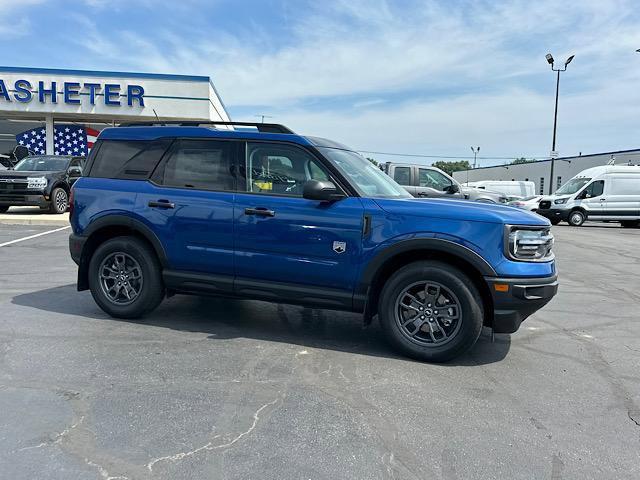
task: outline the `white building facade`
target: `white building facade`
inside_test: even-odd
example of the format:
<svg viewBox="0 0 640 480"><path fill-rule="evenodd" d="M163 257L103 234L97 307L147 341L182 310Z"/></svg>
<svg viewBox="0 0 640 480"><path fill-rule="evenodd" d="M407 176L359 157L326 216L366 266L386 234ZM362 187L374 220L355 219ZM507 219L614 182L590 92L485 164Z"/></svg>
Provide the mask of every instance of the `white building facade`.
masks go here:
<svg viewBox="0 0 640 480"><path fill-rule="evenodd" d="M196 121L230 121L229 115L210 78L202 76L172 75L118 72L0 67L0 154L6 154L19 143L15 135L30 129L43 129L47 138L54 139L57 124L85 125L98 131L105 126L137 121L175 120ZM46 154L55 154L55 142L46 142Z"/></svg>

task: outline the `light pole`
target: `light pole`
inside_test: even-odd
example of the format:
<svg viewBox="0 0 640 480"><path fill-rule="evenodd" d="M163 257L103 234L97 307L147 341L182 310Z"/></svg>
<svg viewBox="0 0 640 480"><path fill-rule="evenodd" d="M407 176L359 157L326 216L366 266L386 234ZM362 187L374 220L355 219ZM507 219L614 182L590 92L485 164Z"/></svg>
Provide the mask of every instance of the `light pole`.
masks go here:
<svg viewBox="0 0 640 480"><path fill-rule="evenodd" d="M551 157L551 163L549 187L549 194L553 194L553 181L555 158L557 154L556 149L556 140L557 120L558 104L559 90L560 72L566 71L568 65L573 59L575 55L571 55L564 63L564 68L560 69L554 68L554 58L549 52L545 57L547 61L550 65L553 71L557 72L556 92L555 99L554 121L552 146Z"/></svg>
<svg viewBox="0 0 640 480"><path fill-rule="evenodd" d="M480 149L479 145L475 150L474 147L471 147L471 149L474 155L474 162L473 167L474 169L477 168L476 162L477 156L480 150Z"/></svg>
<svg viewBox="0 0 640 480"><path fill-rule="evenodd" d="M261 118L261 123L264 123L265 118L273 118L273 117L268 115L262 114L258 114L254 116Z"/></svg>

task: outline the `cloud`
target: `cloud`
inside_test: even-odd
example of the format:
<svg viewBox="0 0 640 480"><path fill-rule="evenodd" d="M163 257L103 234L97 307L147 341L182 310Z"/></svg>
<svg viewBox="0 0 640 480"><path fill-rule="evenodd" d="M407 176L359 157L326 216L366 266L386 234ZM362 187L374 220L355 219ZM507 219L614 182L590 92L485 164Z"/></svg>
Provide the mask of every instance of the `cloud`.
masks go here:
<svg viewBox="0 0 640 480"><path fill-rule="evenodd" d="M136 2L136 21L123 9L97 22L85 15L74 15L74 35L65 39L81 68L148 71L210 75L235 117L265 112L299 130L333 137L359 148L427 153L468 153L470 144L479 145L489 155L539 156L548 153L551 135L555 78L543 56L550 51L561 62L571 53L577 57L562 76L559 124L559 147L562 153L631 147L638 136L637 116L640 57L634 50L640 47L639 14L635 0L586 0L560 3L554 0L469 1L399 0L264 1L253 3L186 1L178 3Z"/></svg>
<svg viewBox="0 0 640 480"><path fill-rule="evenodd" d="M0 0L0 38L9 38L24 37L30 33L31 22L27 16L22 13L24 9L43 2L45 0L25 0L18 2L11 0ZM22 12L16 15L16 10Z"/></svg>

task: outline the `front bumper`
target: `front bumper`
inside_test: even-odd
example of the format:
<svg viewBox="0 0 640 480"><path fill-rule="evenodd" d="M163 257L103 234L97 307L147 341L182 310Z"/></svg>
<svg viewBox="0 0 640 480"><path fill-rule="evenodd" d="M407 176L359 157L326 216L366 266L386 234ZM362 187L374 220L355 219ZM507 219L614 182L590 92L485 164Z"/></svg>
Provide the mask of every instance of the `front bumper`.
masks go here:
<svg viewBox="0 0 640 480"><path fill-rule="evenodd" d="M518 330L521 324L525 319L548 303L557 293L558 285L557 274L550 277L534 278L507 278L485 277L492 295L494 310L493 328L496 333L512 333Z"/></svg>
<svg viewBox="0 0 640 480"><path fill-rule="evenodd" d="M553 208L547 209L543 209L537 208L536 213L547 218L551 220L567 221L570 211L571 210Z"/></svg>
<svg viewBox="0 0 640 480"><path fill-rule="evenodd" d="M37 206L43 208L50 206L50 200L46 199L44 194L12 194L0 194L0 206Z"/></svg>

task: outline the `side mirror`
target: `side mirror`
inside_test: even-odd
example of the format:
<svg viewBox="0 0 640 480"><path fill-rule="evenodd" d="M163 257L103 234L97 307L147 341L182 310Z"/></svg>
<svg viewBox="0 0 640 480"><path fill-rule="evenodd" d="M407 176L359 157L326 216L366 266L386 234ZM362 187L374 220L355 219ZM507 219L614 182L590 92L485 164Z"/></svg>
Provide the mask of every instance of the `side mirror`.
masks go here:
<svg viewBox="0 0 640 480"><path fill-rule="evenodd" d="M459 186L456 184L454 183L450 185L446 187L445 187L444 191L450 194L454 194L459 192L460 190Z"/></svg>
<svg viewBox="0 0 640 480"><path fill-rule="evenodd" d="M69 175L72 176L82 176L82 169L79 167L70 167L68 171Z"/></svg>
<svg viewBox="0 0 640 480"><path fill-rule="evenodd" d="M335 185L331 182L327 181L309 180L304 184L303 193L303 198L316 201L327 202L336 201L345 198L343 194L339 193Z"/></svg>

